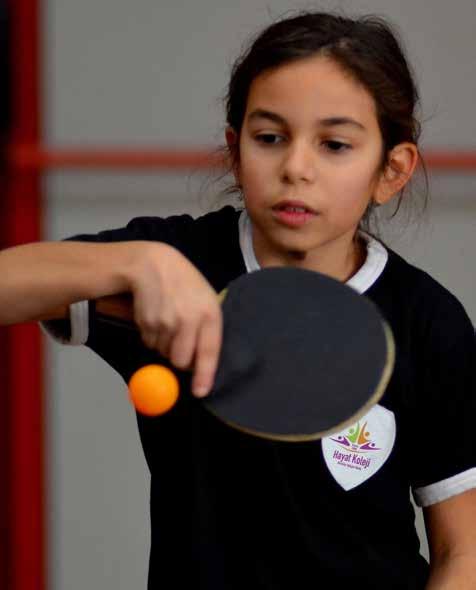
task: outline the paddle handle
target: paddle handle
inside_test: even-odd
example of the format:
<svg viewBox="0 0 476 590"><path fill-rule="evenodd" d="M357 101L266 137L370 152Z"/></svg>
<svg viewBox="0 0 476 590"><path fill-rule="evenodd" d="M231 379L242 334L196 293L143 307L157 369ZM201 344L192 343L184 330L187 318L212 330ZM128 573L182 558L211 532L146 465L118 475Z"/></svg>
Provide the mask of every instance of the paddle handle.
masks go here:
<svg viewBox="0 0 476 590"><path fill-rule="evenodd" d="M134 320L132 295L128 293L124 293L101 297L95 300L95 309L96 313L102 320L119 325L125 328L137 330ZM63 305L55 308L37 318L37 321L44 321L62 319L69 319L69 305ZM220 303L222 303L226 295L226 288L217 295Z"/></svg>
<svg viewBox="0 0 476 590"><path fill-rule="evenodd" d="M132 328L134 327L133 306L133 300L130 294L125 293L102 297L94 300L96 313L102 317L106 317L115 320L122 325ZM69 305L63 305L52 309L38 317L36 321L44 321L65 319L69 319L70 315L69 310Z"/></svg>
<svg viewBox="0 0 476 590"><path fill-rule="evenodd" d="M116 295L104 297L97 299L95 303L96 313L103 315L112 317L123 320L129 323L134 323L133 308L133 300L131 295L127 294L119 294L121 295Z"/></svg>

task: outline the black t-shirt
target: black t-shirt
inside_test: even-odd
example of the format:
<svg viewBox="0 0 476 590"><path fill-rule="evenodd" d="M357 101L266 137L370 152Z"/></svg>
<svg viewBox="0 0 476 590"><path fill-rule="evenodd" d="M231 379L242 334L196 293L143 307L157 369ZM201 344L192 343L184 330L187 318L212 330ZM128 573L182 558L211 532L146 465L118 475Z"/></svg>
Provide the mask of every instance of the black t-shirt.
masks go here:
<svg viewBox="0 0 476 590"><path fill-rule="evenodd" d="M324 588L423 589L428 575L428 565L420 554L409 490L421 505L429 505L476 486L476 430L473 425L476 412L476 345L472 326L461 304L441 285L388 249L388 260L379 276L364 294L378 306L392 328L396 343L396 367L383 398L358 424L322 441L297 443L266 441L228 428L204 410L200 402L189 394L189 378L182 377L180 402L167 414L158 418L137 417L141 440L151 475L151 546L148 589L177 588L190 584L207 590ZM238 223L240 212L229 206L194 220L187 215L164 218L135 218L125 228L71 238L92 241L156 240L172 244L191 260L219 293L235 277L247 271L240 246ZM157 360L157 354L144 348L138 335L97 321L90 305L88 345L127 380L138 367Z"/></svg>

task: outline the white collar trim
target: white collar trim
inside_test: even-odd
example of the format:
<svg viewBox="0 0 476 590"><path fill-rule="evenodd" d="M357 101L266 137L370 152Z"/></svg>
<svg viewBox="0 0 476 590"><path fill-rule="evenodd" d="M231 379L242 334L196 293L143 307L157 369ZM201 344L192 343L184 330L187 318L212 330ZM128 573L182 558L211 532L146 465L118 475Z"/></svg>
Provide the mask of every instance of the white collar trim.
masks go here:
<svg viewBox="0 0 476 590"><path fill-rule="evenodd" d="M382 273L388 260L388 252L383 244L364 232L358 234L365 240L367 247L367 256L365 262L355 275L354 275L345 283L354 289L359 293L363 293L369 289L376 281ZM243 256L247 271L250 272L261 269L256 258L253 247L252 240L251 221L246 211L244 209L239 216L239 239L241 251Z"/></svg>

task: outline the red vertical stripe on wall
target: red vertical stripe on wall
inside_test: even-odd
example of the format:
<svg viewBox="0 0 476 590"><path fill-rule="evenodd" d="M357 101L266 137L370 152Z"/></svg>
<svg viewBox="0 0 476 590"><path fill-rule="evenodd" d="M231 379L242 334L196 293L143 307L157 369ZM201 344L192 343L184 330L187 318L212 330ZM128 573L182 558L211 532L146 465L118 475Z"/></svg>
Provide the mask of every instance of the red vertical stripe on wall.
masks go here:
<svg viewBox="0 0 476 590"><path fill-rule="evenodd" d="M10 539L9 556L10 590L45 590L44 527L43 427L43 382L41 336L38 327L30 324L12 327L8 330L9 364L9 405L10 441L9 496L10 510L9 535ZM39 0L10 0L11 23L12 89L11 140L13 146L40 143L39 38ZM7 244L12 245L39 240L41 236L41 209L40 178L38 172L10 169L8 173L8 184L5 225Z"/></svg>
<svg viewBox="0 0 476 590"><path fill-rule="evenodd" d="M8 590L9 570L10 560L9 556L10 538L10 528L9 524L10 516L10 497L7 485L9 480L10 468L9 401L9 385L8 381L9 369L8 329L0 326L0 449L0 472L2 476L2 483L0 487L0 588ZM0 162L1 169L0 174L0 248L6 247L5 235L6 231L5 224L5 179L2 163Z"/></svg>

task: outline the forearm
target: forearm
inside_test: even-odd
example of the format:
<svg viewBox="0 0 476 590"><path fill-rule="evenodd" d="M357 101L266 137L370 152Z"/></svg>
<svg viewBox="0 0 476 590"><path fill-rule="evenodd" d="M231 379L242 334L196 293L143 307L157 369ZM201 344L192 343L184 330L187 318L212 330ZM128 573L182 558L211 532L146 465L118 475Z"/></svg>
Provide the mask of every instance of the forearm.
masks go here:
<svg viewBox="0 0 476 590"><path fill-rule="evenodd" d="M97 298L129 291L130 273L139 248L144 246L144 242L125 242L105 244L78 242L40 242L13 247L0 252L0 323L4 325L49 318L58 317L59 310L66 309L69 304L80 300Z"/></svg>
<svg viewBox="0 0 476 590"><path fill-rule="evenodd" d="M463 554L459 555L448 556L431 562L430 576L425 590L474 590L476 587L476 555L468 555Z"/></svg>

